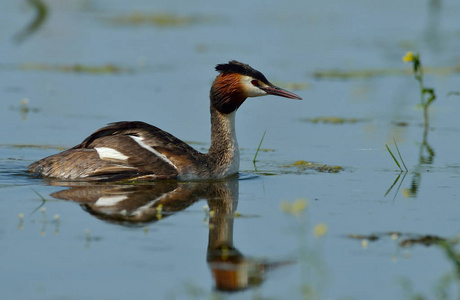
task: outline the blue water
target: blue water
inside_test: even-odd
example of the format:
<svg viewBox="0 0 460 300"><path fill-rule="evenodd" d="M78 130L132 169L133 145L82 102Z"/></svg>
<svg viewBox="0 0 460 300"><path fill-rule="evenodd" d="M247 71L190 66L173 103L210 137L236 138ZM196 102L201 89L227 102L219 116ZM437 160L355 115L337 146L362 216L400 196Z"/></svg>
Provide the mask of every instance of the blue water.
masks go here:
<svg viewBox="0 0 460 300"><path fill-rule="evenodd" d="M384 1L235 1L218 3L206 0L180 3L168 1L73 1L46 1L50 13L43 26L19 43L13 39L34 18L34 11L26 2L2 1L0 13L0 96L0 257L1 299L407 299L419 293L425 299L439 299L439 289L448 292L447 299L458 299L453 263L436 246L403 248L387 236L363 246L361 239L346 238L350 234L378 234L396 231L413 234L431 234L454 239L458 234L458 209L460 168L458 135L459 96L446 97L450 91L459 91L459 74L441 70L458 65L460 2L451 1ZM242 159L240 178L217 183L139 186L71 186L26 176L26 165L81 142L89 134L108 123L121 120L139 120L154 124L205 151L209 142L209 87L215 75L214 66L232 59L240 60L263 72L268 79L283 86L294 83L308 87L293 91L304 98L303 102L271 97L248 99L237 114L237 130ZM419 164L423 130L418 85L411 75L389 75L343 80L332 78L315 79L314 72L328 70L400 70L411 67L400 60L409 49L420 53L423 64L436 70L426 72L425 84L435 89L438 97L430 109L430 127L426 140L435 153L431 163ZM180 26L131 25L113 24L112 18L137 13L167 13L182 17L194 17L198 22ZM25 64L102 66L110 63L126 71L113 75L25 69ZM344 171L334 174L286 167L299 160L344 167ZM386 143L395 153L394 138L409 170L385 196L400 172L385 148ZM337 125L307 122L303 119L326 116L357 118L364 121ZM283 212L281 204L306 198L308 208L297 214ZM265 139L255 169L252 160L264 131ZM326 224L327 232L321 237L313 233L318 224ZM223 291L222 282L236 282L232 286L237 292ZM121 206L96 205L101 198ZM172 201L157 200L167 194ZM406 126L396 126L394 122L407 122ZM218 211L210 217L209 209Z"/></svg>

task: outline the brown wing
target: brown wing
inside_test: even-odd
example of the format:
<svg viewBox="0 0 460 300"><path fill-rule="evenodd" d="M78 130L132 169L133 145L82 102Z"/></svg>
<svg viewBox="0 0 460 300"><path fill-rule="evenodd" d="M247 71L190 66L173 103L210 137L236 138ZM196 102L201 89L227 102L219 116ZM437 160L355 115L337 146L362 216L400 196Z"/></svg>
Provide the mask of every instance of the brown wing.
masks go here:
<svg viewBox="0 0 460 300"><path fill-rule="evenodd" d="M109 125L98 130L93 133L80 144L73 148L90 148L94 141L102 137L124 135L147 137L151 145L176 148L180 149L184 148L188 148L194 151L190 146L167 132L147 123L138 121L122 121L111 123Z"/></svg>
<svg viewBox="0 0 460 300"><path fill-rule="evenodd" d="M48 157L29 166L30 171L49 177L68 179L74 179L117 180L143 176L151 179L164 178L177 178L178 170L184 164L190 163L198 158L201 154L185 143L166 132L154 126L141 122L117 122L96 131L78 145L64 152Z"/></svg>

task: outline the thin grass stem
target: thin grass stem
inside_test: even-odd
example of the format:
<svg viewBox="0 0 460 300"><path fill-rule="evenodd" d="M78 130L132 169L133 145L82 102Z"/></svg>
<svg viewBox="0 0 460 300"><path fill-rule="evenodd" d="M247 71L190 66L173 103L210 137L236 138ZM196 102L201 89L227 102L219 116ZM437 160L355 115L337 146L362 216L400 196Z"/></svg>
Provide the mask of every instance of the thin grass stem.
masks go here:
<svg viewBox="0 0 460 300"><path fill-rule="evenodd" d="M254 156L253 160L253 164L255 168L256 166L256 160L262 144L266 133L266 130L265 130L262 136L257 149Z"/></svg>
<svg viewBox="0 0 460 300"><path fill-rule="evenodd" d="M408 171L408 169L402 157L398 147L395 139L393 139L398 153L399 157L400 158L403 165L406 171L407 173Z"/></svg>
<svg viewBox="0 0 460 300"><path fill-rule="evenodd" d="M37 195L41 198L42 202L37 208L33 210L30 214L31 215L35 213L37 211L43 206L44 206L47 200L39 193L34 189L32 189L36 195Z"/></svg>
<svg viewBox="0 0 460 300"><path fill-rule="evenodd" d="M402 172L403 170L400 165L396 158L393 154L389 147L387 146L389 145L385 145L387 149L394 161Z"/></svg>

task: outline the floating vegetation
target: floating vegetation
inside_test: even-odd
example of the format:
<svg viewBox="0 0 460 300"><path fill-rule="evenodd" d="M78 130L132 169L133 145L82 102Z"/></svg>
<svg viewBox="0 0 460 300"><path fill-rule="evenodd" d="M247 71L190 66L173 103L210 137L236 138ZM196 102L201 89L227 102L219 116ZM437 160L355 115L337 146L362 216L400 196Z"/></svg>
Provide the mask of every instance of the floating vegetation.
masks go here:
<svg viewBox="0 0 460 300"><path fill-rule="evenodd" d="M127 15L112 17L108 19L111 23L118 25L142 26L147 25L161 27L179 27L188 26L201 23L207 18L196 16L181 16L170 13L152 13L152 14L140 12L134 12L134 13Z"/></svg>
<svg viewBox="0 0 460 300"><path fill-rule="evenodd" d="M447 97L454 96L460 96L460 92L458 91L450 91L447 95Z"/></svg>
<svg viewBox="0 0 460 300"><path fill-rule="evenodd" d="M303 171L308 170L313 170L318 172L327 173L337 173L343 170L343 167L339 166L331 166L324 164L319 164L306 161L302 160L300 160L293 163L294 164L283 166L286 168L296 168Z"/></svg>
<svg viewBox="0 0 460 300"><path fill-rule="evenodd" d="M278 86L285 89L292 90L303 90L309 88L310 85L308 83L304 82L284 82L274 81L273 83L277 86Z"/></svg>
<svg viewBox="0 0 460 300"><path fill-rule="evenodd" d="M404 69L365 69L363 70L352 70L348 71L338 70L326 70L314 71L313 76L317 79L329 78L342 79L367 78L387 76L397 76L408 75L411 73L410 70Z"/></svg>
<svg viewBox="0 0 460 300"><path fill-rule="evenodd" d="M32 71L49 71L53 72L74 73L100 74L116 74L121 73L132 72L132 69L124 68L112 64L108 64L96 66L85 65L81 64L67 65L55 65L32 63L19 64L19 69L23 70Z"/></svg>
<svg viewBox="0 0 460 300"><path fill-rule="evenodd" d="M359 234L348 234L347 237L351 239L365 240L373 242L388 237L395 241L398 241L398 245L402 247L408 247L416 245L421 245L428 246L437 245L441 243L447 243L453 245L460 243L459 237L453 239L449 239L441 237L436 235L426 234L414 234L398 232L385 232L383 233L377 233L365 235Z"/></svg>
<svg viewBox="0 0 460 300"><path fill-rule="evenodd" d="M438 236L432 235L420 235L422 236L418 236L404 239L399 242L400 247L407 247L415 245L420 245L429 246L438 244L441 242L449 242L444 238L442 238Z"/></svg>
<svg viewBox="0 0 460 300"><path fill-rule="evenodd" d="M22 30L13 37L16 42L21 42L28 37L34 33L42 26L48 15L48 9L46 5L43 1L39 0L28 0L27 2L32 6L36 13L34 18L27 27Z"/></svg>
<svg viewBox="0 0 460 300"><path fill-rule="evenodd" d="M339 70L320 70L313 73L313 77L317 79L323 79L327 78L336 79L367 79L376 77L393 76L404 76L412 74L412 71L409 69L365 69L361 70L353 70L349 71ZM460 73L460 65L455 66L437 67L425 68L426 73L441 75L447 75L451 74Z"/></svg>
<svg viewBox="0 0 460 300"><path fill-rule="evenodd" d="M393 121L392 124L398 127L405 127L409 126L409 123L404 121Z"/></svg>
<svg viewBox="0 0 460 300"><path fill-rule="evenodd" d="M314 124L318 123L333 124L352 124L365 121L364 119L354 118L335 117L331 116L323 116L321 117L307 118L301 119L301 121L306 122L314 123Z"/></svg>
<svg viewBox="0 0 460 300"><path fill-rule="evenodd" d="M10 148L17 149L29 148L40 149L46 149L44 150L51 149L58 149L56 150L62 151L64 148L60 146L50 145L44 145L26 144L0 144L0 147Z"/></svg>
<svg viewBox="0 0 460 300"><path fill-rule="evenodd" d="M366 235L350 234L347 238L357 239L361 241L361 246L365 249L370 242L372 242L383 239L385 237L390 237L393 241L397 242L398 247L404 248L413 247L418 245L428 247L435 247L435 249L440 249L446 257L448 262L452 265L453 269L452 275L448 275L449 280L443 283L441 293L445 295L446 291L450 290L452 284L457 287L460 282L460 251L458 246L460 245L460 234L453 238L448 238L430 234L413 234L397 232L388 232L384 233ZM411 297L411 299L429 299L421 296ZM450 297L438 297L435 299L450 299ZM393 261L397 258L393 256Z"/></svg>
<svg viewBox="0 0 460 300"><path fill-rule="evenodd" d="M375 241L379 239L381 237L375 234L366 235L358 234L350 234L346 237L353 239L365 240L374 241Z"/></svg>

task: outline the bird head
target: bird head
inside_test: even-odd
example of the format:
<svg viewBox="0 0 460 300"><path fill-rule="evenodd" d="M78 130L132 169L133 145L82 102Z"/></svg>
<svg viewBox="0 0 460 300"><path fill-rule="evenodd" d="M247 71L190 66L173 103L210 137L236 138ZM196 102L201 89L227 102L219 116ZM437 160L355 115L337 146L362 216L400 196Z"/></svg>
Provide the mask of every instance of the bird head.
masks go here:
<svg viewBox="0 0 460 300"><path fill-rule="evenodd" d="M230 113L238 109L241 104L249 97L257 97L269 95L273 95L293 99L301 100L301 97L291 92L276 86L269 82L265 76L260 72L245 64L233 60L226 64L218 64L215 69L220 73L216 78L211 88L211 101L215 108L222 113Z"/></svg>

